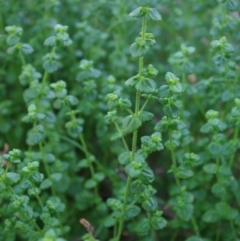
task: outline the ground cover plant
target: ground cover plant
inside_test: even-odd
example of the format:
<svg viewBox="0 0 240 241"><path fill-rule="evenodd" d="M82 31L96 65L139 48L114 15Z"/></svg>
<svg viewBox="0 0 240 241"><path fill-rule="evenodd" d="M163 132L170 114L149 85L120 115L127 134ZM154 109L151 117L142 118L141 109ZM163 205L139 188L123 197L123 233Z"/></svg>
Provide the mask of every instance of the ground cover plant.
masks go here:
<svg viewBox="0 0 240 241"><path fill-rule="evenodd" d="M95 240L106 241L166 241L240 241L240 199L239 180L240 174L239 143L240 114L239 53L240 4L234 0L199 0L195 1L147 0L132 1L122 0L83 1L79 0L56 1L42 1L37 4L32 1L0 1L0 54L1 58L0 109L0 205L0 240L59 241Z"/></svg>

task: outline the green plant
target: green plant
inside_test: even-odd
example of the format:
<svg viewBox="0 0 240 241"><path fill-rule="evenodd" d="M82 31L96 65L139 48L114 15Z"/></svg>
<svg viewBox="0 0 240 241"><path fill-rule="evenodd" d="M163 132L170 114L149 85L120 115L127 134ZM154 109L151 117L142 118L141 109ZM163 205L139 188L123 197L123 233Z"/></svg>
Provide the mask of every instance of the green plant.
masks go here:
<svg viewBox="0 0 240 241"><path fill-rule="evenodd" d="M139 7L127 0L102 1L43 1L37 5L29 1L0 1L0 44L1 68L0 99L0 158L0 240L60 241L69 240L154 241L158 240L211 241L238 241L240 237L239 144L240 97L239 72L239 4L236 0L217 1L201 0L195 1L139 0ZM131 42L140 30L138 37ZM129 9L135 9L128 15ZM63 25L57 23L62 19Z"/></svg>

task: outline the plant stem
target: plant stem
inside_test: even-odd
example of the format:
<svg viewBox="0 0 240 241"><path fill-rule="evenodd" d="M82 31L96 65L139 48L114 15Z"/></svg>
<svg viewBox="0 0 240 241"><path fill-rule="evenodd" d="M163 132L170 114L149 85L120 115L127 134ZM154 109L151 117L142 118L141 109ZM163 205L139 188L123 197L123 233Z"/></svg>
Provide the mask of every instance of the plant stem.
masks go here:
<svg viewBox="0 0 240 241"><path fill-rule="evenodd" d="M220 236L221 232L221 222L219 222L218 225L218 227L215 241L219 241Z"/></svg>
<svg viewBox="0 0 240 241"><path fill-rule="evenodd" d="M154 241L155 239L154 231L155 230L151 229L151 240ZM151 222L151 213L147 212L147 216L149 221L149 225L151 225L150 220Z"/></svg>
<svg viewBox="0 0 240 241"><path fill-rule="evenodd" d="M199 229L195 219L196 218L192 217L191 220L194 230L194 231L196 235L196 236L200 237Z"/></svg>
<svg viewBox="0 0 240 241"><path fill-rule="evenodd" d="M239 129L238 127L235 127L234 134L234 142L236 143L237 142ZM233 164L235 156L235 152L231 157L229 164L230 169L231 168Z"/></svg>
<svg viewBox="0 0 240 241"><path fill-rule="evenodd" d="M42 80L40 89L39 91L41 97L42 94L42 90L43 92L44 87L46 84L46 83L48 76L49 73L45 70ZM50 59L52 59L55 52L56 46L53 46L53 47L50 54ZM40 100L40 98L38 98L36 104L37 109L39 108Z"/></svg>
<svg viewBox="0 0 240 241"><path fill-rule="evenodd" d="M130 151L127 144L125 139L123 135L122 134L121 130L119 126L115 121L114 123L116 128L118 132L122 137L121 138L124 146L126 150L126 151L130 153Z"/></svg>
<svg viewBox="0 0 240 241"><path fill-rule="evenodd" d="M99 162L100 161L96 159L94 160L96 164L99 168L99 170L100 168L102 172L103 171L106 176L113 182L115 182L115 180L111 173L109 173L109 171ZM83 147L77 142L63 135L60 135L60 138L75 146L80 150L83 152Z"/></svg>
<svg viewBox="0 0 240 241"><path fill-rule="evenodd" d="M44 206L41 200L41 199L37 193L35 187L34 188L34 194L41 208L43 209Z"/></svg>
<svg viewBox="0 0 240 241"><path fill-rule="evenodd" d="M126 214L127 201L129 190L131 182L131 178L128 176L127 180L126 189L124 197L123 206L123 216L120 221L119 225L118 234L116 238L116 241L119 241L120 239L123 227L125 212ZM137 141L138 129L133 132L132 145L131 162L133 162L135 157L136 149L137 145ZM136 116L136 118L139 114L140 104L140 100L141 94L140 90L137 90L136 92L135 111L134 116ZM142 40L145 40L146 29L146 25L147 21L145 16L144 15L142 22L142 29L141 34ZM138 76L139 74L139 79L141 80L143 70L144 58L143 56L139 58L139 71Z"/></svg>
<svg viewBox="0 0 240 241"><path fill-rule="evenodd" d="M92 164L89 152L87 148L87 146L84 138L82 134L79 137L81 143L83 148L83 151L86 157L90 171L92 179L93 178L95 173L94 168ZM99 195L97 186L94 187L94 192L96 199L97 202Z"/></svg>
<svg viewBox="0 0 240 241"><path fill-rule="evenodd" d="M234 238L233 241L237 241L237 234L233 221L234 220L230 220L231 230L232 228L233 238Z"/></svg>
<svg viewBox="0 0 240 241"><path fill-rule="evenodd" d="M175 239L177 236L179 232L179 229L177 229L173 234L171 240L169 241L175 241Z"/></svg>
<svg viewBox="0 0 240 241"><path fill-rule="evenodd" d="M46 163L44 159L45 159L45 155L41 141L39 144L39 148L41 153L44 166L45 170L47 174L47 176L51 181L51 175L48 164ZM51 184L51 190L54 197L56 197L55 191L54 190Z"/></svg>
<svg viewBox="0 0 240 241"><path fill-rule="evenodd" d="M48 179L51 180L52 180L51 176L51 172L50 172L48 164L46 163L44 159L45 159L45 153L43 149L42 143L40 141L39 146L39 148L41 153L44 166L45 170L47 174ZM59 221L60 221L60 225L61 233L63 233L63 228L60 214L58 213L60 212L57 212L57 216ZM53 185L51 185L51 190L52 194L55 199L57 198L55 191L53 187Z"/></svg>
<svg viewBox="0 0 240 241"><path fill-rule="evenodd" d="M35 221L32 220L31 222L33 225L38 231L38 232L42 233L42 231Z"/></svg>
<svg viewBox="0 0 240 241"><path fill-rule="evenodd" d="M130 186L131 182L131 178L129 176L127 179L126 189L124 197L123 206L123 215L124 215L122 219L120 221L117 235L116 240L117 241L121 240L120 239L123 227L125 212L126 214L127 199Z"/></svg>
<svg viewBox="0 0 240 241"><path fill-rule="evenodd" d="M149 100L149 98L147 98L142 107L140 111L138 112L142 112L145 108Z"/></svg>
<svg viewBox="0 0 240 241"><path fill-rule="evenodd" d="M82 134L79 136L79 138L83 148L83 151L85 155L88 162L88 164L92 178L94 175L94 169L91 162L90 155L87 148L85 140Z"/></svg>
<svg viewBox="0 0 240 241"><path fill-rule="evenodd" d="M177 168L177 164L174 150L173 145L172 135L172 131L169 131L169 139L171 148L170 152L173 165L174 169L174 177L179 190L179 193L182 195L181 185L179 180L176 176L175 171Z"/></svg>
<svg viewBox="0 0 240 241"><path fill-rule="evenodd" d="M127 109L127 110L130 115L134 115L134 113L131 109Z"/></svg>
<svg viewBox="0 0 240 241"><path fill-rule="evenodd" d="M25 58L24 57L22 51L19 51L19 56L21 60L23 66L27 65L26 64Z"/></svg>

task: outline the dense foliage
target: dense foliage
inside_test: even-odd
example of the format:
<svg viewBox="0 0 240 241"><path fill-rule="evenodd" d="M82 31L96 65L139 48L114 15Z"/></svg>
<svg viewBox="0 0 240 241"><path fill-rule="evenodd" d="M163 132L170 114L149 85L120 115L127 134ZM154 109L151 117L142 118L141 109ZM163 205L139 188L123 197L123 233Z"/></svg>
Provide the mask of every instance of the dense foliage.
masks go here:
<svg viewBox="0 0 240 241"><path fill-rule="evenodd" d="M1 61L0 76L0 147L1 151L0 182L0 241L75 241L80 240L123 241L240 241L240 182L239 136L240 122L240 31L240 5L237 0L141 0L137 1L119 0L102 0L94 1L68 0L64 1L52 0L35 2L30 0L16 1L0 1L0 57Z"/></svg>

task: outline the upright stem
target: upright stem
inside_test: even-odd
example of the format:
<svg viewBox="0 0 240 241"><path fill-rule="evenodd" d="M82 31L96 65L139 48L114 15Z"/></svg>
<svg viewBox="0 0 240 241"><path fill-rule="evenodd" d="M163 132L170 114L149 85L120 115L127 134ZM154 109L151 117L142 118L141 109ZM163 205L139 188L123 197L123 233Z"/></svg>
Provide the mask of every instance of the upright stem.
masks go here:
<svg viewBox="0 0 240 241"><path fill-rule="evenodd" d="M126 213L127 204L127 200L130 186L131 182L131 178L128 176L127 180L126 189L124 197L123 206L123 217L120 221L118 231L117 237L116 241L119 241L120 239L123 227L125 213Z"/></svg>
<svg viewBox="0 0 240 241"><path fill-rule="evenodd" d="M217 233L216 236L215 241L219 241L219 240L221 233L221 222L219 222L218 225Z"/></svg>
<svg viewBox="0 0 240 241"><path fill-rule="evenodd" d="M170 241L175 241L176 238L179 232L179 229L177 229L173 234Z"/></svg>
<svg viewBox="0 0 240 241"><path fill-rule="evenodd" d="M151 240L154 241L155 241L155 236L154 231L155 230L151 229ZM149 221L149 225L151 221L151 213L149 212L147 212L147 216Z"/></svg>
<svg viewBox="0 0 240 241"><path fill-rule="evenodd" d="M92 179L93 178L95 173L94 168L92 164L89 152L87 148L87 146L84 138L82 134L79 137L81 143L83 147L83 151L86 157L90 171ZM94 188L94 192L96 199L97 200L99 196L98 189L96 185Z"/></svg>
<svg viewBox="0 0 240 241"><path fill-rule="evenodd" d="M233 235L233 241L237 241L237 234L234 224L233 220L230 220L230 223Z"/></svg>
<svg viewBox="0 0 240 241"><path fill-rule="evenodd" d="M192 217L191 220L192 224L194 228L195 233L199 238L200 236L200 235L199 231L198 226L194 217Z"/></svg>
<svg viewBox="0 0 240 241"><path fill-rule="evenodd" d="M27 65L26 64L25 58L24 57L22 51L19 51L19 56L21 60L23 66Z"/></svg>
<svg viewBox="0 0 240 241"><path fill-rule="evenodd" d="M42 143L40 141L39 146L39 148L42 156L44 167L47 174L48 179L51 180L52 180L50 170L48 165L45 161L44 158L45 160L45 153L43 149ZM60 214L58 213L60 212L57 212L57 216L59 221L60 221L60 225L61 233L63 233L63 228ZM56 199L56 197L57 197L54 189L52 185L51 186L51 191L54 198Z"/></svg>
<svg viewBox="0 0 240 241"><path fill-rule="evenodd" d="M174 169L175 171L177 168L177 164L174 150L173 145L172 135L172 131L169 131L169 139L171 148L170 153L171 153L171 157ZM176 176L174 172L174 177L179 190L179 192L182 196L181 185L179 180Z"/></svg>
<svg viewBox="0 0 240 241"><path fill-rule="evenodd" d="M122 136L122 131L121 130L116 122L114 122L116 128L118 132L122 137L122 141L126 151L130 153L130 151L127 144L125 139L123 135ZM131 155L130 158L131 160Z"/></svg>
<svg viewBox="0 0 240 241"><path fill-rule="evenodd" d="M120 239L123 227L125 212L126 214L127 204L127 200L131 182L131 178L128 176L127 180L126 189L124 197L123 206L123 216L120 221L119 224L118 232L117 234L116 241L119 241ZM137 147L137 143L138 129L133 132L132 145L131 162L135 161L134 160ZM140 102L141 93L139 89L138 91L137 89L136 94L135 111L134 116L139 116ZM142 40L145 40L146 28L146 24L147 22L146 17L143 17L142 24L142 29L141 34ZM141 80L143 70L144 58L143 56L139 58L139 71L138 76L139 74L139 79Z"/></svg>
<svg viewBox="0 0 240 241"><path fill-rule="evenodd" d="M147 98L140 111L140 112L144 111L145 108L148 103L149 99L150 98Z"/></svg>
<svg viewBox="0 0 240 241"><path fill-rule="evenodd" d="M44 206L41 200L41 199L37 193L35 186L33 189L34 189L34 194L39 204L42 209L44 208Z"/></svg>
<svg viewBox="0 0 240 241"><path fill-rule="evenodd" d="M234 142L236 143L237 142L239 129L236 125L234 132ZM235 152L231 157L229 164L230 169L231 168L233 164L235 156Z"/></svg>
<svg viewBox="0 0 240 241"><path fill-rule="evenodd" d="M46 84L46 83L49 73L45 70L42 80L40 90L39 92L41 96L42 94L42 92ZM56 46L53 46L53 47L50 54L50 59L52 59L55 52ZM40 102L40 98L38 98L36 104L37 109L38 109Z"/></svg>

